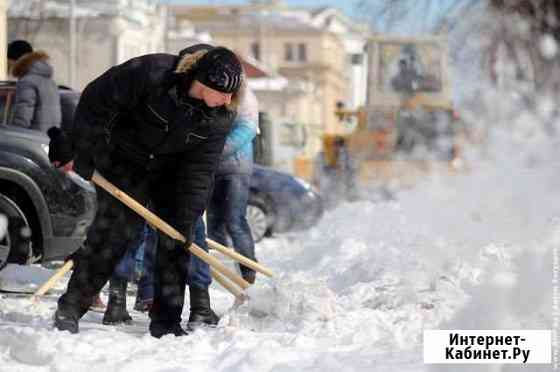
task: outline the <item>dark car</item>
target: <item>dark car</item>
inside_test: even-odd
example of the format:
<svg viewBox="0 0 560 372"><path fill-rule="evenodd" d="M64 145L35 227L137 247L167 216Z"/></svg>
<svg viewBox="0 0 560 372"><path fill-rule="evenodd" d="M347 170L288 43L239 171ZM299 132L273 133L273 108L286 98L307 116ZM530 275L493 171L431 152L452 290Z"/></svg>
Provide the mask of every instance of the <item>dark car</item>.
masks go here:
<svg viewBox="0 0 560 372"><path fill-rule="evenodd" d="M310 184L303 180L286 173L274 170L263 166L255 165L251 180L249 202L247 213L248 220L255 241L260 241L263 237L276 233L301 230L308 228L317 222L323 214L323 203L318 193L314 191Z"/></svg>
<svg viewBox="0 0 560 372"><path fill-rule="evenodd" d="M44 262L64 258L76 250L84 240L87 228L93 219L95 208L95 191L92 185L73 173L66 174L52 167L48 159L48 137L37 131L14 127L9 125L12 113L11 104L15 87L13 83L0 83L0 117L3 121L0 125L0 214L8 218L8 232L2 236L0 242L0 269L8 263L16 263L23 264L34 261ZM63 125L67 125L71 120L77 97L75 92L61 87L60 91L63 104Z"/></svg>

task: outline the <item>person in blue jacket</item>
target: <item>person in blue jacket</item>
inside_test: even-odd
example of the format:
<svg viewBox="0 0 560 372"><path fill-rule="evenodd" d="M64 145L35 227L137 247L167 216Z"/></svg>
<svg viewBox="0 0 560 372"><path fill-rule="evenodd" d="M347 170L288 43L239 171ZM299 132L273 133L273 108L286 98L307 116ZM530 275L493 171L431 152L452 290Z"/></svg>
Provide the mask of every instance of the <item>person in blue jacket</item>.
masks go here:
<svg viewBox="0 0 560 372"><path fill-rule="evenodd" d="M258 122L258 103L254 93L247 89L241 103L231 131L227 136L220 163L215 175L214 190L207 211L207 232L210 239L227 246L230 237L235 251L256 262L255 251L255 245L246 216L246 212L249 194L250 179L253 169L253 140L257 134ZM240 264L240 270L243 278L251 284L255 282L255 271Z"/></svg>

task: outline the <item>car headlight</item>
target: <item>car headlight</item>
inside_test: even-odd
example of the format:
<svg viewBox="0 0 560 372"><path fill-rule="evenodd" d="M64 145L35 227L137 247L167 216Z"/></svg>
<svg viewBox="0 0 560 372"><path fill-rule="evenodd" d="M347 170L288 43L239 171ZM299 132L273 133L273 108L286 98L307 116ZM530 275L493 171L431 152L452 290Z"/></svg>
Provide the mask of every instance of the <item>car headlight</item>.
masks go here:
<svg viewBox="0 0 560 372"><path fill-rule="evenodd" d="M48 157L49 149L49 145L47 144L41 144L41 148L44 150Z"/></svg>
<svg viewBox="0 0 560 372"><path fill-rule="evenodd" d="M307 191L310 196L314 196L315 194L319 194L319 190L313 185L306 181L300 178L296 177L294 177L297 183L301 186Z"/></svg>
<svg viewBox="0 0 560 372"><path fill-rule="evenodd" d="M298 177L294 177L294 178L298 184L304 188L304 189L309 190L312 188L311 184L304 180Z"/></svg>

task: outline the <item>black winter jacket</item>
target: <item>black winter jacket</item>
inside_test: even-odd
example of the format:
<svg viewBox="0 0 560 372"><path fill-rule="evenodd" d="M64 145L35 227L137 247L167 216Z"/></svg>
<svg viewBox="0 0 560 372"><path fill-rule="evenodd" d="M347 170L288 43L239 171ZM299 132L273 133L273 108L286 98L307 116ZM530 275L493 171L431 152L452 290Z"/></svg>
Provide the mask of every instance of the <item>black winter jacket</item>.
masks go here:
<svg viewBox="0 0 560 372"><path fill-rule="evenodd" d="M186 79L174 72L180 62L185 58L167 54L152 54L135 58L112 68L90 83L84 90L76 111L72 136L75 151L74 170L86 179L91 178L94 169L110 171L114 161L129 163L135 167L145 167L146 172L170 171L176 175L178 195L176 195L177 214L176 228L180 229L189 239L194 221L202 214L207 205L217 164L236 112L223 106L216 108L208 108L203 101L188 97L179 90ZM186 70L186 76L192 75L194 71Z"/></svg>

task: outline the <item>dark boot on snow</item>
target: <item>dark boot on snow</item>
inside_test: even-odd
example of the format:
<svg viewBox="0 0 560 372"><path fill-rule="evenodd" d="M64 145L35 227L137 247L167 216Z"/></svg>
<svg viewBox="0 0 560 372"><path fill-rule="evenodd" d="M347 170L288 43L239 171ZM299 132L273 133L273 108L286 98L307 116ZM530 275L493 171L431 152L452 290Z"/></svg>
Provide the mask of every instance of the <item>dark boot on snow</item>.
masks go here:
<svg viewBox="0 0 560 372"><path fill-rule="evenodd" d="M132 324L132 319L126 308L126 297L127 281L122 279L111 279L109 287L109 298L106 310L102 322L105 325Z"/></svg>
<svg viewBox="0 0 560 372"><path fill-rule="evenodd" d="M173 335L179 337L188 335L188 333L183 329L179 323L172 324L161 322L156 322L152 321L149 326L149 330L152 337L160 338L166 335Z"/></svg>
<svg viewBox="0 0 560 372"><path fill-rule="evenodd" d="M63 311L59 309L57 309L54 315L54 327L61 331L68 331L73 334L77 334L79 331L79 326L78 317L72 314Z"/></svg>
<svg viewBox="0 0 560 372"><path fill-rule="evenodd" d="M240 269L242 276L242 278L250 284L254 284L256 279L256 273L254 270L244 267L246 266L240 265Z"/></svg>
<svg viewBox="0 0 560 372"><path fill-rule="evenodd" d="M202 289L193 286L189 287L190 301L190 314L187 326L189 331L202 326L208 326L215 327L218 323L220 319L210 307L210 298L208 288Z"/></svg>

